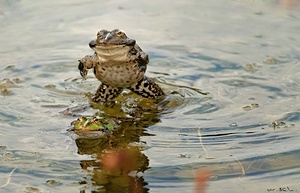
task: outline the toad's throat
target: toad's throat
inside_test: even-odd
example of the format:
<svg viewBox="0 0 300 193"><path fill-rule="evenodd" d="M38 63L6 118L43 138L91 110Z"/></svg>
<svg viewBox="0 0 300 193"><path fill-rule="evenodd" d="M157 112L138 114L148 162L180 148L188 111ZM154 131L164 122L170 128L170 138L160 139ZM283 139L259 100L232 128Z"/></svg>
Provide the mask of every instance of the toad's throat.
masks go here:
<svg viewBox="0 0 300 193"><path fill-rule="evenodd" d="M129 51L133 48L126 46L97 46L93 49L96 53L100 62L103 62L110 61L113 63L121 63L129 62L130 58L128 55Z"/></svg>

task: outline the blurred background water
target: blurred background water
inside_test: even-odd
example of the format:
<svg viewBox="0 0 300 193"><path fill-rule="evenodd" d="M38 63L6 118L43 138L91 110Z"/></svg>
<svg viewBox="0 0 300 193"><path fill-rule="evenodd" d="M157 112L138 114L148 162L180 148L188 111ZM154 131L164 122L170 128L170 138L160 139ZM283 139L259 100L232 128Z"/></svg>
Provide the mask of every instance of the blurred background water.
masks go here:
<svg viewBox="0 0 300 193"><path fill-rule="evenodd" d="M99 83L91 73L86 81L82 81L77 68L77 60L93 51L88 47L88 42L96 37L97 30L121 28L131 38L136 39L140 47L151 56L147 74L169 84L164 85L164 89L171 91L170 84L203 89L208 95L199 94L192 89L184 89L185 95L183 104L160 115L157 123L143 126L143 132L133 132L139 137L130 142L143 142L142 154L149 160L148 169L137 174L144 182L143 191L156 192L194 192L194 175L200 168L208 168L210 175L207 192L268 192L284 190L300 191L300 145L300 111L300 51L300 10L297 0L241 1L234 0L204 1L146 1L132 2L127 0L74 2L70 0L56 1L0 0L0 144L0 192L100 192L106 189L98 185L97 181L101 181L95 170L82 167L83 163L96 162L97 158L91 153L81 152L75 136L67 130L75 118L59 113L68 108L88 103L84 93L95 91ZM91 115L98 110L89 108L82 113Z"/></svg>

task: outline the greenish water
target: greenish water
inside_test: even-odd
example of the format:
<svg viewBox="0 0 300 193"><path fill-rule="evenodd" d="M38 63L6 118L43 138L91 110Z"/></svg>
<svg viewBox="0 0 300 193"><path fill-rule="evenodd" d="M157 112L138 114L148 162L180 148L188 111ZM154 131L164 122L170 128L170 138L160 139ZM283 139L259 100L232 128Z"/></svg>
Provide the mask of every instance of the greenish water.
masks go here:
<svg viewBox="0 0 300 193"><path fill-rule="evenodd" d="M140 1L135 3L128 1L95 1L75 2L70 0L60 1L0 1L0 156L0 192L104 192L119 192L127 188L129 192L147 191L152 192L194 192L194 175L200 168L208 168L210 175L207 192L271 192L289 189L300 192L300 142L300 37L299 6L287 1L237 1L231 0L207 1ZM69 108L87 104L85 93L94 93L99 83L90 72L87 80L83 81L79 74L77 60L93 51L88 47L88 42L95 38L98 29L123 29L129 37L135 39L142 49L150 55L150 61L147 72L148 76L156 78L167 92L177 91L185 95L179 103L158 114L150 113L151 120L140 120L133 126L131 122L122 124L122 129L115 133L114 144L118 147L130 146L132 150L131 155L137 161L136 172L131 172L129 177L109 175L101 170L100 158L108 143L102 136L95 135L80 137L68 130L71 122L77 119L77 115L92 115L99 110L90 108L82 109L74 114L60 113ZM191 88L199 88L210 95L202 95ZM131 185L136 184L135 190Z"/></svg>

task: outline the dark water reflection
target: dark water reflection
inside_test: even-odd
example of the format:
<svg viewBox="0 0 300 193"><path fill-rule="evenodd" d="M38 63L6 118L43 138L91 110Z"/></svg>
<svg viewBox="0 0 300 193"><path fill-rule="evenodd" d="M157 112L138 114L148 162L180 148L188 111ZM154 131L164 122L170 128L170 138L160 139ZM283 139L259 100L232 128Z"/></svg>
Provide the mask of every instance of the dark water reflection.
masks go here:
<svg viewBox="0 0 300 193"><path fill-rule="evenodd" d="M279 191L285 188L300 192L299 177L299 125L300 67L299 4L295 1L233 1L140 1L134 4L128 1L88 1L77 3L70 1L11 1L1 0L0 5L0 187L0 192L100 192L105 190L118 191L120 187L129 192L194 192L194 176L200 168L207 168L211 171L208 192L260 192ZM89 93L94 93L99 83L91 73L84 82L77 71L77 61L85 54L92 53L87 43L95 37L97 31L103 28L110 29L121 28L140 45L151 56L147 74L155 78L169 95L170 103L150 115L153 119L143 120L138 124L126 123L111 136L83 136L67 131L71 122L81 115L91 116L100 110L86 107ZM130 165L116 164L130 174L113 176L104 168L107 153L112 153L117 161L131 158ZM65 109L75 109L79 111L66 113Z"/></svg>

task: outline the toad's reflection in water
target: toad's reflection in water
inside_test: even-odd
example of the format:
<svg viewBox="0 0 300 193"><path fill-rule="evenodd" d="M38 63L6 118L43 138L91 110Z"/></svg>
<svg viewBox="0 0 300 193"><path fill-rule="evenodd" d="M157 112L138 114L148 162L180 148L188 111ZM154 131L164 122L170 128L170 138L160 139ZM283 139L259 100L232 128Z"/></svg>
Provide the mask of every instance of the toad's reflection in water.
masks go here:
<svg viewBox="0 0 300 193"><path fill-rule="evenodd" d="M114 130L104 131L89 131L85 130L81 131L75 130L77 137L75 140L78 150L78 154L82 155L86 154L91 155L94 160L82 160L80 164L83 170L87 171L88 175L81 183L86 185L81 192L84 192L88 189L93 189L93 192L131 192L135 193L140 192L148 192L148 189L145 187L147 184L139 172L145 171L149 165L149 161L146 155L142 154L142 150L144 143L140 141L140 137L149 135L151 135L145 132L145 128L160 121L157 108L153 108L156 104L151 105L147 107L140 103L129 107L128 99L123 102L112 105L104 105L99 108L99 112L95 114L95 117L103 116L107 119L117 119L118 125ZM148 105L153 103L147 103Z"/></svg>
<svg viewBox="0 0 300 193"><path fill-rule="evenodd" d="M137 176L137 172L144 172L148 167L149 163L148 159L141 151L141 147L128 144L126 146L126 140L122 140L123 137L126 137L126 131L125 134L121 139L115 140L118 137L122 137L117 135L112 137L113 136L100 137L92 139L88 138L80 138L76 139L76 142L79 154L92 154L95 160L82 160L80 163L81 167L89 173L89 177L88 177L80 183L84 184L88 184L87 178L90 178L92 182L90 185L97 189L92 192L132 192L136 193L141 192L146 192L149 190L143 186L148 184L145 183L143 177ZM89 185L85 188L89 189ZM111 138L115 138L112 141Z"/></svg>

